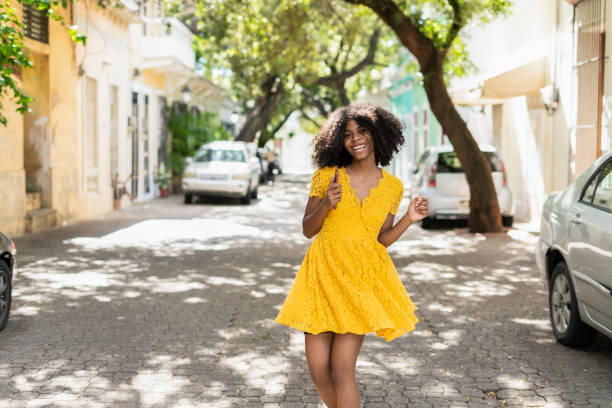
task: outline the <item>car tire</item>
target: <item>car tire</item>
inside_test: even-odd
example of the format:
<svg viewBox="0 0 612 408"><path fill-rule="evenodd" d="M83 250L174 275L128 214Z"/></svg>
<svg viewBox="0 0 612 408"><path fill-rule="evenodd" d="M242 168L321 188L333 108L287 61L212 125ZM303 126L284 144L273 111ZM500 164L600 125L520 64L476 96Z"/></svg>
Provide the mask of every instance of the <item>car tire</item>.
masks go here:
<svg viewBox="0 0 612 408"><path fill-rule="evenodd" d="M420 223L421 228L426 229L430 229L432 228L434 223L434 219L431 217L426 217L421 220L421 225Z"/></svg>
<svg viewBox="0 0 612 408"><path fill-rule="evenodd" d="M573 347L587 346L592 343L597 333L594 329L582 322L575 293L568 268L564 261L556 264L553 270L549 284L549 313L553 332L558 342L566 346Z"/></svg>
<svg viewBox="0 0 612 408"><path fill-rule="evenodd" d="M12 275L8 265L4 262L0 260L0 331L2 331L7 324L10 312L12 292Z"/></svg>
<svg viewBox="0 0 612 408"><path fill-rule="evenodd" d="M185 193L184 196L184 204L192 204L193 200L193 195L189 193Z"/></svg>
<svg viewBox="0 0 612 408"><path fill-rule="evenodd" d="M252 193L251 190L250 185L249 183L246 194L241 199L241 201L242 203L247 205L251 203L251 197Z"/></svg>
<svg viewBox="0 0 612 408"><path fill-rule="evenodd" d="M513 224L514 217L512 216L502 216L502 223L504 227L511 227Z"/></svg>
<svg viewBox="0 0 612 408"><path fill-rule="evenodd" d="M258 197L258 189L257 185L253 191L252 190L251 197L253 199L257 199Z"/></svg>

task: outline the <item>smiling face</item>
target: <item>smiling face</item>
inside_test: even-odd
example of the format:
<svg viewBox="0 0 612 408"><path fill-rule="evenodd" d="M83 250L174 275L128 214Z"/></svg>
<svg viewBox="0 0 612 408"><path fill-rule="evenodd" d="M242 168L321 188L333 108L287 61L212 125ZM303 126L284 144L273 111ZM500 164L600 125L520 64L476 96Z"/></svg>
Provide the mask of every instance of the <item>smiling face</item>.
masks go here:
<svg viewBox="0 0 612 408"><path fill-rule="evenodd" d="M353 160L364 160L370 156L374 157L374 150L373 139L370 131L363 127L361 127L353 120L349 120L347 123L344 135L344 146L348 153L352 156Z"/></svg>

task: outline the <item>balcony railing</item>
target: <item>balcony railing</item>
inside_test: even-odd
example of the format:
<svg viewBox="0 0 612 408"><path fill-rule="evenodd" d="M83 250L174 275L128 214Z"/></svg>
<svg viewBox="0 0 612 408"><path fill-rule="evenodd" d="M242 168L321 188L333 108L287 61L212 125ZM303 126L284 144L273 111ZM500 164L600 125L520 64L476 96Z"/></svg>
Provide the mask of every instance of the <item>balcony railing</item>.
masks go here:
<svg viewBox="0 0 612 408"><path fill-rule="evenodd" d="M143 27L143 35L141 41L141 53L145 68L161 68L174 65L178 63L185 68L192 69L195 67L195 54L193 50L193 35L189 29L179 20L175 18L161 18L141 17L144 22Z"/></svg>

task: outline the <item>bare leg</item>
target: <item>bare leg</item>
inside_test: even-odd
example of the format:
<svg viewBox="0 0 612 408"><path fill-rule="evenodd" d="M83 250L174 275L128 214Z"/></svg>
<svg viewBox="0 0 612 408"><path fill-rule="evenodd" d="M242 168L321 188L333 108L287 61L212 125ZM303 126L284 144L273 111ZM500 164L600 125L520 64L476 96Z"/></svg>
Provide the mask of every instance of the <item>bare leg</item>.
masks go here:
<svg viewBox="0 0 612 408"><path fill-rule="evenodd" d="M355 378L355 367L364 336L351 333L339 334L335 332L333 340L331 354L331 360L332 376L337 396L337 408L360 408L361 404L358 387Z"/></svg>
<svg viewBox="0 0 612 408"><path fill-rule="evenodd" d="M337 397L332 377L330 360L331 356L331 352L334 333L326 332L317 335L309 334L305 334L305 346L306 356L311 376L314 382L318 392L325 404L330 408L337 408Z"/></svg>

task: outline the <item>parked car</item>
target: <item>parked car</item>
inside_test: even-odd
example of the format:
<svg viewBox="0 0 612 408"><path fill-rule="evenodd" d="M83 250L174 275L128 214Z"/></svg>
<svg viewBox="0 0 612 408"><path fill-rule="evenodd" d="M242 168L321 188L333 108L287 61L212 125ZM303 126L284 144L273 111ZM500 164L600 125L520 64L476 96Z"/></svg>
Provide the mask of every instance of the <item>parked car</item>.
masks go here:
<svg viewBox="0 0 612 408"><path fill-rule="evenodd" d="M421 227L426 228L431 226L435 220L443 220L468 219L470 210L469 205L470 194L468 183L456 153L452 145L434 146L427 148L418 160L416 167L413 171L414 175L410 189L412 196L421 195L429 198L429 216L422 220ZM515 207L512 193L507 184L507 177L504 164L493 146L484 145L480 146L492 169L492 175L502 216L503 225L508 227L513 225Z"/></svg>
<svg viewBox="0 0 612 408"><path fill-rule="evenodd" d="M0 331L2 331L6 325L10 314L12 290L12 279L14 271L16 251L15 245L7 235L1 232L0 233Z"/></svg>
<svg viewBox="0 0 612 408"><path fill-rule="evenodd" d="M541 219L541 229L536 250L536 261L542 277L548 286L550 318L554 335L560 343L569 346L585 346L593 341L598 331L612 338L612 151L600 158L563 191L551 194L544 203Z"/></svg>
<svg viewBox="0 0 612 408"><path fill-rule="evenodd" d="M244 204L249 204L252 198L257 198L260 168L258 159L249 152L248 144L243 142L227 141L217 141L204 144L190 161L188 166L183 173L182 186L184 193L184 203L191 204L194 196L218 196L239 197Z"/></svg>

